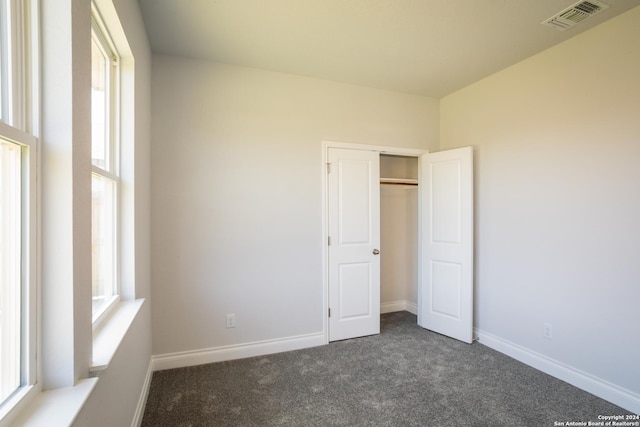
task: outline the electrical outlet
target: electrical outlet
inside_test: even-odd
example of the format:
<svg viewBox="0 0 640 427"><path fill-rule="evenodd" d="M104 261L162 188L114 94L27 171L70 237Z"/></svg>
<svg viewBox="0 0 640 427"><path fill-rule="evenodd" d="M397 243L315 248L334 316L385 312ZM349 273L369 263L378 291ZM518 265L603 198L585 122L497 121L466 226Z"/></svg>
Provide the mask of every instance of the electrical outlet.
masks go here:
<svg viewBox="0 0 640 427"><path fill-rule="evenodd" d="M553 328L552 324L548 323L544 323L543 325L544 329L544 337L551 340L553 337Z"/></svg>
<svg viewBox="0 0 640 427"><path fill-rule="evenodd" d="M233 313L226 315L226 328L235 328L236 326L235 318L235 314Z"/></svg>

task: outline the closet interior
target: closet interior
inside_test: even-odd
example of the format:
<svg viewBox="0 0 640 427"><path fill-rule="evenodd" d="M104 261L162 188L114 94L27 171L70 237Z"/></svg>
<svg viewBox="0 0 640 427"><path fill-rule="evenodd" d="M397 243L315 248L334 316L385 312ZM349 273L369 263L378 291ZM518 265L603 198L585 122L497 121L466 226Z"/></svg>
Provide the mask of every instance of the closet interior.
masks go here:
<svg viewBox="0 0 640 427"><path fill-rule="evenodd" d="M381 253L380 300L382 313L403 310L407 310L416 313L417 307L418 281L418 157L412 157L380 154L380 209Z"/></svg>

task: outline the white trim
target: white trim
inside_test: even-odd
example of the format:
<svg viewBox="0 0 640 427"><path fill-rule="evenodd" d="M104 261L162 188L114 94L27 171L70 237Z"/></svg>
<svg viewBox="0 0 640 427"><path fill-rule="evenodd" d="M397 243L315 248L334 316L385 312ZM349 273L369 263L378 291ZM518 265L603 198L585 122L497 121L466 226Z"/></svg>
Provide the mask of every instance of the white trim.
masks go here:
<svg viewBox="0 0 640 427"><path fill-rule="evenodd" d="M142 423L144 413L149 392L153 373L153 366L151 358L148 364L148 368L146 373L145 378L134 416L132 422L131 427L140 427Z"/></svg>
<svg viewBox="0 0 640 427"><path fill-rule="evenodd" d="M11 141L24 146L28 146L34 149L37 143L37 138L34 136L20 129L10 125L0 122L0 133L3 139Z"/></svg>
<svg viewBox="0 0 640 427"><path fill-rule="evenodd" d="M524 347L486 332L476 329L475 332L479 342L497 351L581 389L630 411L636 414L640 414L640 395L583 371L548 357Z"/></svg>
<svg viewBox="0 0 640 427"><path fill-rule="evenodd" d="M380 310L381 314L403 311L407 311L417 316L417 304L406 300L401 300L399 301L386 302L380 304Z"/></svg>
<svg viewBox="0 0 640 427"><path fill-rule="evenodd" d="M427 153L429 150L421 149L407 148L388 146L384 146L365 144L341 142L336 141L324 140L322 143L324 153L329 148L337 148L361 150L374 151L384 154L401 156L416 157Z"/></svg>
<svg viewBox="0 0 640 427"><path fill-rule="evenodd" d="M328 299L329 295L328 286L328 236L329 232L328 225L328 176L327 172L328 154L328 143L324 141L321 145L321 155L322 161L320 170L321 172L322 194L322 239L321 243L322 251L321 250L322 258L322 302L321 319L323 339L323 344L329 344L329 328Z"/></svg>
<svg viewBox="0 0 640 427"><path fill-rule="evenodd" d="M303 335L277 339L253 342L249 343L215 347L206 349L165 354L152 356L152 361L153 371L185 367L231 360L277 353L324 345L325 344L325 337L323 333L315 333L311 334Z"/></svg>

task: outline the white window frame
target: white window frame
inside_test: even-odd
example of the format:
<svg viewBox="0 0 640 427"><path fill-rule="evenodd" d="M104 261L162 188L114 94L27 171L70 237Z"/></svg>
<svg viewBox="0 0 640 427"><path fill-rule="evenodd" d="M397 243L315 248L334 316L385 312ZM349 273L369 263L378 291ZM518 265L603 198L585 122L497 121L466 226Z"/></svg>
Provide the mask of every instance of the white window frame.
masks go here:
<svg viewBox="0 0 640 427"><path fill-rule="evenodd" d="M92 33L91 37L96 39L97 43L107 58L111 58L107 80L108 87L107 91L109 100L108 107L107 133L108 137L108 159L106 169L92 164L92 175L106 179L114 183L113 219L114 223L113 238L113 269L112 273L113 281L112 295L93 315L92 320L94 329L100 326L120 300L120 189L120 74L120 56L105 24L96 6L92 3L91 17L92 21Z"/></svg>
<svg viewBox="0 0 640 427"><path fill-rule="evenodd" d="M38 341L36 324L37 314L37 220L38 216L37 193L37 172L39 144L38 138L39 128L39 69L38 65L39 51L38 40L39 20L37 0L0 0L0 6L2 10L3 30L0 34L2 73L0 102L2 106L2 116L0 120L0 136L3 140L19 145L21 154L21 192L20 196L21 210L21 284L20 319L21 329L20 382L18 388L6 399L0 403L0 422L28 396L33 397L37 391L34 386L37 379L37 371L36 358Z"/></svg>

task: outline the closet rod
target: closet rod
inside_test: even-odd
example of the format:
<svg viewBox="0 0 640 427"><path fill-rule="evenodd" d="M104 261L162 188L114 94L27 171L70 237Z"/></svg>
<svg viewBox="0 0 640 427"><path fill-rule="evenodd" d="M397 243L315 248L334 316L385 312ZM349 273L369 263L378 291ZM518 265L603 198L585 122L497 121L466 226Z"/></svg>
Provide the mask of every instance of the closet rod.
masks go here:
<svg viewBox="0 0 640 427"><path fill-rule="evenodd" d="M414 186L418 186L418 183L408 182L389 182L381 181L380 184L383 185L399 185Z"/></svg>

